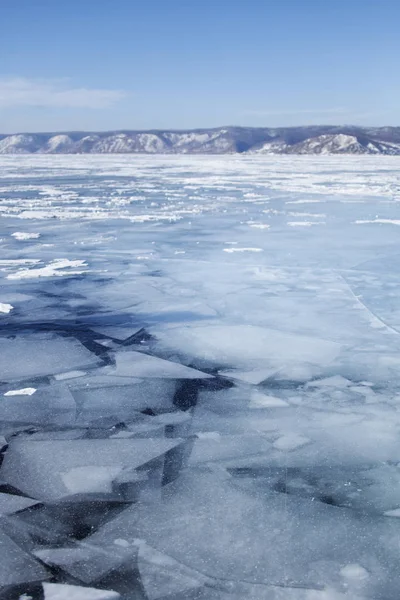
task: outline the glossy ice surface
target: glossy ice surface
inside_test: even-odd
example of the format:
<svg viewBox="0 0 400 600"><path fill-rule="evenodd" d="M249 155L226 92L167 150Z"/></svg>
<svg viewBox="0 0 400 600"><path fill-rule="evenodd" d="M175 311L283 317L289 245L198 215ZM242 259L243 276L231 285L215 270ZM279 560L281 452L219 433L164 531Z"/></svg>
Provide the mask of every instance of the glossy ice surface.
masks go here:
<svg viewBox="0 0 400 600"><path fill-rule="evenodd" d="M19 565L14 577L6 565L0 570L0 591L35 598L116 598L152 600L318 600L395 599L400 593L400 192L400 159L395 157L150 156L0 156L0 446L5 457L0 472L0 541L11 563Z"/></svg>

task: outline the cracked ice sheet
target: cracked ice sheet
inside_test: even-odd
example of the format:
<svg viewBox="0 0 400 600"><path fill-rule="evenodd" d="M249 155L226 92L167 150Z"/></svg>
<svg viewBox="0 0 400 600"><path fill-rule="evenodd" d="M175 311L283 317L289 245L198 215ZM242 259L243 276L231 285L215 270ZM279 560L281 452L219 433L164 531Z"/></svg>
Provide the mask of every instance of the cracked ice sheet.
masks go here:
<svg viewBox="0 0 400 600"><path fill-rule="evenodd" d="M228 367L234 366L240 369L258 370L266 367L287 376L296 378L297 373L306 371L308 377L315 369L327 368L339 354L342 348L340 344L322 339L307 337L249 325L216 325L209 323L199 326L166 328L157 331L157 336L162 347Z"/></svg>
<svg viewBox="0 0 400 600"><path fill-rule="evenodd" d="M13 390L5 392L2 399L0 397L0 420L4 423L25 423L31 425L55 425L64 426L73 425L76 414L76 405L73 397L67 387L62 384L54 384L46 386L42 386L37 389L33 388L29 388L18 390Z"/></svg>
<svg viewBox="0 0 400 600"><path fill-rule="evenodd" d="M22 549L0 529L0 545L2 558L0 562L0 589L4 590L9 586L25 584L49 579L49 575L42 565L29 554Z"/></svg>
<svg viewBox="0 0 400 600"><path fill-rule="evenodd" d="M79 423L90 423L100 417L115 416L122 421L132 421L139 411L151 408L165 410L171 409L176 386L175 381L171 379L146 378L145 380L139 380L128 377L115 377L115 385L109 384L105 375L103 378L89 377L83 377L70 384L70 388L79 408ZM96 379L101 381L96 385Z"/></svg>
<svg viewBox="0 0 400 600"><path fill-rule="evenodd" d="M352 389L338 390L330 388L313 390L301 385L296 389L276 388L275 397L285 402L288 406L252 408L252 390L244 387L215 392L201 391L194 415L192 430L194 434L209 432L220 433L217 455L222 451L226 443L225 436L247 436L251 433L264 436L265 440L274 443L280 438L292 439L305 438L310 442L289 454L275 445L276 452L267 452L252 462L290 466L372 464L382 461L396 462L400 447L398 433L400 426L400 417L397 409L399 400L398 394L386 390L373 395L373 402L368 403L361 393ZM253 455L263 451L256 441L252 452L246 452ZM201 445L196 442L195 453L199 451ZM369 386L359 386L366 390L370 390ZM241 460L236 453L236 461ZM204 456L210 456L208 450Z"/></svg>
<svg viewBox="0 0 400 600"><path fill-rule="evenodd" d="M346 282L361 305L375 317L377 329L378 328L378 322L395 332L400 332L400 312L397 299L400 293L400 285L397 273L400 265L398 256L388 256L359 265L345 275Z"/></svg>
<svg viewBox="0 0 400 600"><path fill-rule="evenodd" d="M72 370L77 367L87 367L99 365L99 361L95 355L90 352L74 338L61 337L53 334L37 333L20 335L14 339L0 337L0 353L1 357L0 376L0 381L9 381L44 375L56 374Z"/></svg>
<svg viewBox="0 0 400 600"><path fill-rule="evenodd" d="M229 364L221 365L219 350L214 354L217 364L210 365L201 355L190 365L223 368L226 377L249 384L238 392L199 392L199 404L194 410L193 433L200 435L193 457L204 466L213 463L214 469L258 467L338 469L340 484L346 483L350 467L371 482L353 502L354 511L362 512L369 501L375 512L364 525L367 532L374 519L394 522L400 505L397 466L399 451L399 338L398 227L388 223L355 223L370 220L397 220L400 173L395 159L382 157L245 157L22 156L1 158L0 195L6 230L2 235L0 277L22 270L41 270L60 257L87 261L89 272L82 277L3 279L0 301L15 307L1 322L76 320L77 315L101 314L100 326L121 325L112 319L123 309L132 317L123 322L145 326L173 347L173 354L158 352L162 343L153 342L157 354L177 364L186 348L172 338L203 327L247 327L284 333L292 367L286 374L269 357L274 348L262 349L262 364L254 368L254 349L248 336L241 347L240 334L233 339ZM107 403L110 386L131 386L131 378L99 374L82 375L80 386L89 385L95 414L120 406L129 417L129 391L117 394ZM354 582L383 580L360 556L349 556L339 569L340 582L352 584L345 600L363 595L355 591ZM329 362L318 356L317 364L296 364L291 342L303 340L337 344L341 352ZM170 411L175 382L171 379L166 396L151 386L133 385L143 392L143 407L147 407L155 395L154 406ZM291 600L341 598L338 591L284 592L277 597ZM15 231L40 232L40 239L23 242L10 237ZM235 585L220 598L245 598L247 593ZM38 385L31 382L13 381L4 391ZM261 248L262 252L223 252L224 248ZM323 377L326 383L303 387L310 377ZM36 395L17 399L21 412ZM240 524L233 523L232 531L240 540ZM291 222L325 224L291 227ZM64 370L86 368L81 362ZM324 586L329 579L320 568ZM398 590L389 592L390 600L398 595ZM188 537L188 547L198 541ZM301 499L315 505L309 496ZM288 383L288 374L297 380ZM251 597L260 600L262 592Z"/></svg>
<svg viewBox="0 0 400 600"><path fill-rule="evenodd" d="M202 299L205 307L221 320L235 322L241 322L309 336L321 337L321 332L324 332L323 338L340 343L353 344L361 339L370 340L378 339L392 332L369 311L356 296L349 283L349 277L356 277L353 271L337 272L330 270L303 268L289 268L260 266L226 265L215 261L211 263L201 262L194 264L192 270L184 268L186 264L179 261L178 265L163 263L163 269L168 272L170 278L159 281L159 289L165 289L169 296L163 302L171 303L171 298L181 298L184 293L187 302L191 302L193 290L196 290L196 300ZM197 320L206 321L207 312L203 310ZM164 320L168 322L167 313Z"/></svg>
<svg viewBox="0 0 400 600"><path fill-rule="evenodd" d="M357 377L364 373L365 380L373 373L373 379L381 382L393 378L393 371L400 348L400 338L396 330L390 326L390 319L381 318L375 307L370 308L367 301L357 296L349 282L360 276L353 271L335 272L321 270L231 266L200 264L190 272L172 265L168 267L171 278L176 284L168 284L168 297L194 287L198 293L197 298L204 297L204 305L215 311L213 320L199 314L189 324L182 318L179 324L168 323L168 314L162 323L152 325L151 332L162 341L162 346L184 354L184 352L204 358L220 356L220 366L226 367L223 374L257 384L272 376L279 365L259 361L245 364L244 356L239 361L225 363L223 334L225 334L225 345L229 345L229 357L233 359L234 349L237 344L237 355L245 355L239 334L239 323L243 329L246 353L250 354L248 347L252 339L245 333L256 326L274 331L270 335L272 343L275 336L293 335L294 344L299 334L309 338L306 347L310 348L314 337L316 354L320 343L333 342L342 346L335 359L336 370L345 369L349 375ZM287 356L292 365L290 372L283 370L282 376L305 378L321 373L332 361L323 362L323 353L315 363L306 356L294 367L292 344L287 343ZM218 347L210 348L215 342L210 335L218 331ZM394 288L391 306L395 306L396 292ZM381 292L377 300L384 304ZM199 337L197 347L194 339L198 333Z"/></svg>
<svg viewBox="0 0 400 600"><path fill-rule="evenodd" d="M2 479L31 497L48 500L56 500L74 496L75 494L112 493L112 483L118 474L125 468L138 468L160 457L183 441L181 439L123 439L103 440L105 439L32 441L23 439L12 441L6 455L1 471ZM52 456L45 469L43 467L49 456Z"/></svg>
<svg viewBox="0 0 400 600"><path fill-rule="evenodd" d="M38 504L38 502L29 498L21 496L17 496L12 494L0 493L0 517L13 514Z"/></svg>
<svg viewBox="0 0 400 600"><path fill-rule="evenodd" d="M139 547L138 566L148 600L161 600L166 599L173 600L343 600L344 596L331 590L315 590L296 588L286 588L264 585L213 579L173 559L170 555L158 551L143 540L138 539L131 542ZM129 541L116 539L114 543L119 544L129 545ZM361 600L354 596L353 600Z"/></svg>
<svg viewBox="0 0 400 600"><path fill-rule="evenodd" d="M115 353L116 367L108 370L110 374L122 377L156 378L177 379L207 379L213 377L210 375L175 362L169 361L153 356L134 351L127 351Z"/></svg>
<svg viewBox="0 0 400 600"><path fill-rule="evenodd" d="M395 568L398 558L396 519L375 518L307 499L279 494L267 488L259 489L252 482L235 480L218 471L211 473L191 471L165 489L161 502L140 503L124 512L104 526L102 535L132 543L138 538L186 566L210 578L231 582L234 591L234 584L247 581L253 584L299 586L306 588L333 588L338 593L350 593L350 597L390 597L399 584L399 575Z"/></svg>

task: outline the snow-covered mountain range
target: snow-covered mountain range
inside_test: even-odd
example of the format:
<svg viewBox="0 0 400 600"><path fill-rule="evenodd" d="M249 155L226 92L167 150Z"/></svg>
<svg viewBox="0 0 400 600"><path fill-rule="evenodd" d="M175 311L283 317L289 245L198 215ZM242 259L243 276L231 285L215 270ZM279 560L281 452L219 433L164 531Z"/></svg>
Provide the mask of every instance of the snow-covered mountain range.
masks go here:
<svg viewBox="0 0 400 600"><path fill-rule="evenodd" d="M77 154L81 153L100 154L112 153L213 154L244 153L269 154L373 154L400 155L400 127L365 128L352 126L304 126L302 127L274 128L224 127L211 129L181 130L121 131L92 133L84 132L12 134L0 134L0 154Z"/></svg>

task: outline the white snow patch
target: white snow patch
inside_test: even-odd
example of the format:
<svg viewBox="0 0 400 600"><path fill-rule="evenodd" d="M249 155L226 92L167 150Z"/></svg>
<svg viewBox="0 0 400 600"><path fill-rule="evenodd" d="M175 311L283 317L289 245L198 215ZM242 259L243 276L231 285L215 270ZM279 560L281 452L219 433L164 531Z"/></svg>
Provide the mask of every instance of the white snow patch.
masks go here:
<svg viewBox="0 0 400 600"><path fill-rule="evenodd" d="M87 270L68 270L87 266L87 263L83 260L55 259L46 266L44 267L32 269L21 269L14 273L8 275L7 278L12 280L21 279L26 279L42 277L73 275L83 274L87 272Z"/></svg>
<svg viewBox="0 0 400 600"><path fill-rule="evenodd" d="M83 466L73 468L61 474L63 482L67 489L71 493L108 493L112 491L112 482L121 471L123 467L107 466L99 466L94 465L90 466Z"/></svg>
<svg viewBox="0 0 400 600"><path fill-rule="evenodd" d="M4 396L16 396L25 395L29 396L33 395L36 391L36 388L32 388L28 387L29 388L24 388L16 390L11 390L5 393Z"/></svg>
<svg viewBox="0 0 400 600"><path fill-rule="evenodd" d="M13 308L14 308L11 304L5 303L0 302L0 313L4 313L6 314L10 313Z"/></svg>
<svg viewBox="0 0 400 600"><path fill-rule="evenodd" d="M234 247L236 248L226 248L222 251L229 253L240 252L261 252L264 251L260 248L250 248L252 247L244 248L238 248Z"/></svg>
<svg viewBox="0 0 400 600"><path fill-rule="evenodd" d="M323 213L318 213L298 212L289 212L288 215L295 217L303 217L322 218L326 218L327 215Z"/></svg>
<svg viewBox="0 0 400 600"><path fill-rule="evenodd" d="M288 226L293 227L310 227L314 225L318 225L323 223L319 222L303 221L302 221L290 221L292 222L288 222Z"/></svg>
<svg viewBox="0 0 400 600"><path fill-rule="evenodd" d="M324 200L314 199L309 199L307 200L300 200L288 201L284 203L286 204L312 204L324 202Z"/></svg>
<svg viewBox="0 0 400 600"><path fill-rule="evenodd" d="M103 590L66 584L44 583L43 582L44 600L117 600L121 598L120 594L114 591Z"/></svg>
<svg viewBox="0 0 400 600"><path fill-rule="evenodd" d="M20 232L16 232L10 235L19 241L24 241L32 239L36 239L40 237L40 233L34 233Z"/></svg>
<svg viewBox="0 0 400 600"><path fill-rule="evenodd" d="M376 223L381 224L387 224L400 225L400 220L390 219L376 218L378 219L370 220L357 220L356 219L355 224L372 224Z"/></svg>
<svg viewBox="0 0 400 600"><path fill-rule="evenodd" d="M269 229L270 227L270 225L269 224L254 222L248 222L248 224L251 228L262 229Z"/></svg>
<svg viewBox="0 0 400 600"><path fill-rule="evenodd" d="M365 568L360 565L355 563L356 564L349 564L345 566L340 570L340 574L346 579L359 580L364 580L369 577L369 573Z"/></svg>
<svg viewBox="0 0 400 600"><path fill-rule="evenodd" d="M41 261L38 259L6 259L4 260L0 260L0 267L3 266L10 266L28 264L37 264Z"/></svg>
<svg viewBox="0 0 400 600"><path fill-rule="evenodd" d="M48 141L46 145L41 152L46 153L50 153L60 151L67 150L73 146L73 141L69 136L64 134L59 134L61 135L52 136Z"/></svg>

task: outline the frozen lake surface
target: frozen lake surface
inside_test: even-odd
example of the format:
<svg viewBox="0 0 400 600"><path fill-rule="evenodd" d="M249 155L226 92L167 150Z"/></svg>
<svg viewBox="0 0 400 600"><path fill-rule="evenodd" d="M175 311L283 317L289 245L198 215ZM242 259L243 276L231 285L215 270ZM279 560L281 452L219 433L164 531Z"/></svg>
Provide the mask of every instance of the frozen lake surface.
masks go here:
<svg viewBox="0 0 400 600"><path fill-rule="evenodd" d="M0 598L46 600L395 600L400 594L400 161L395 157L107 156L0 156L0 414L0 551Z"/></svg>

